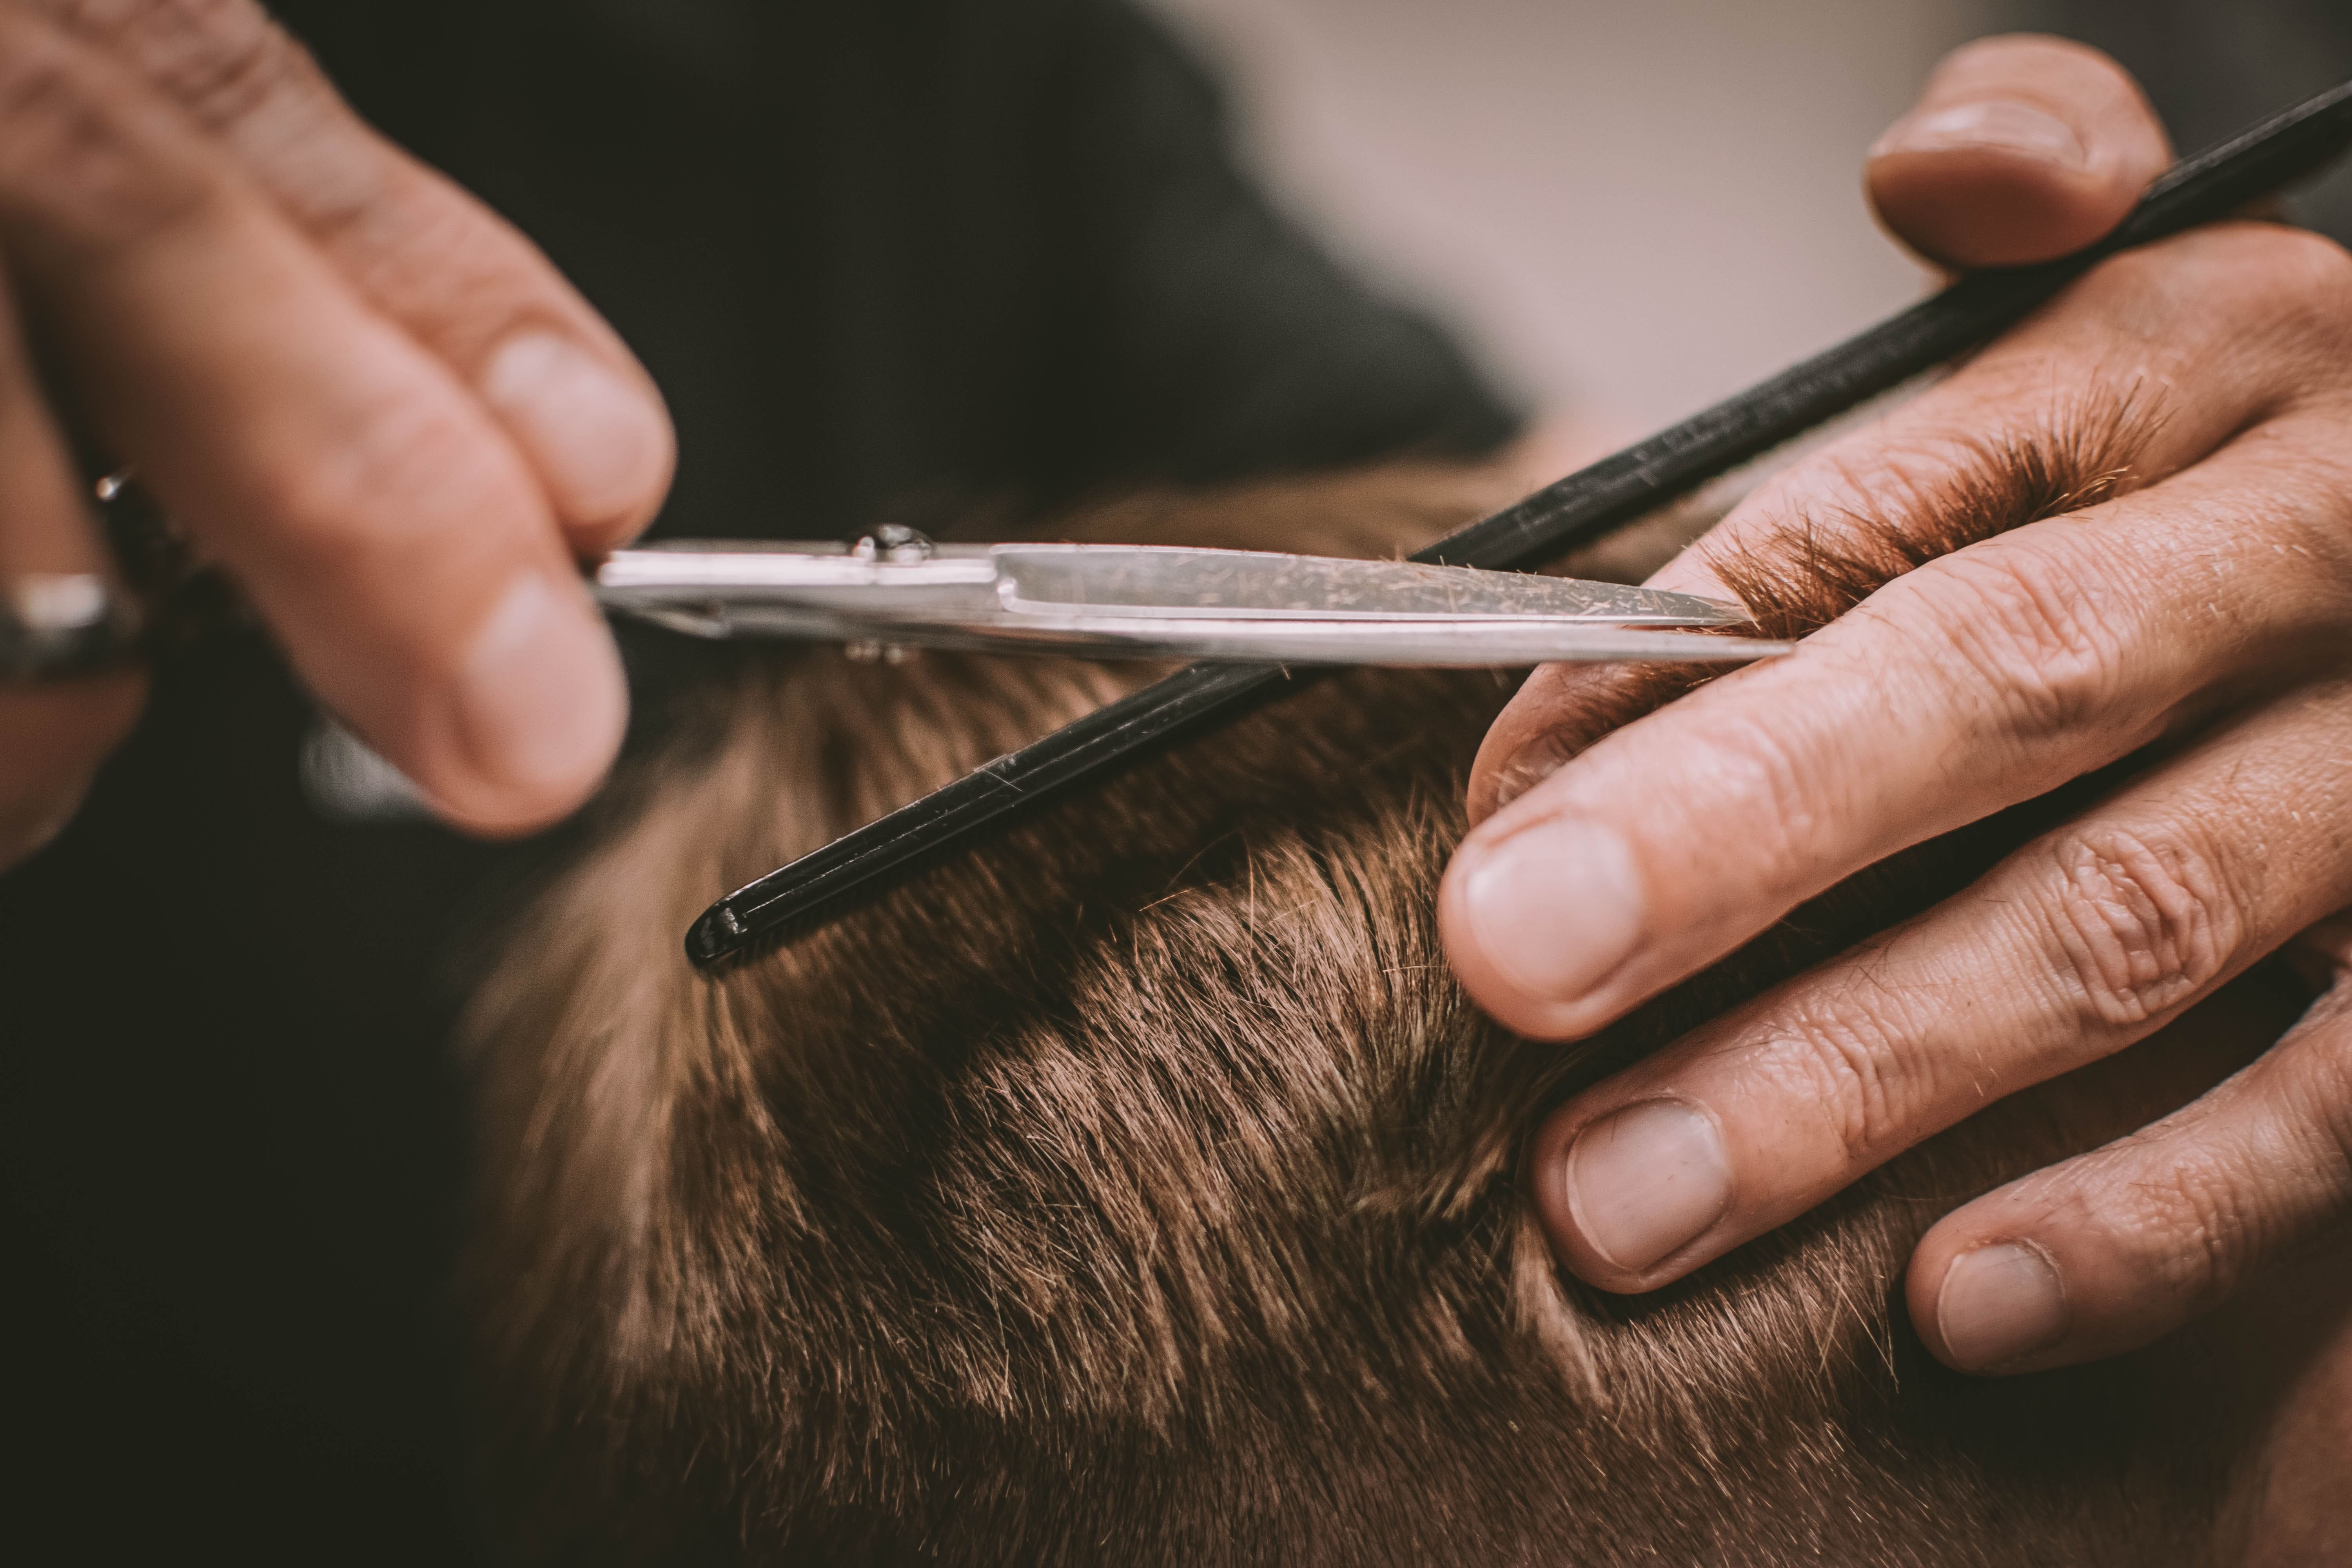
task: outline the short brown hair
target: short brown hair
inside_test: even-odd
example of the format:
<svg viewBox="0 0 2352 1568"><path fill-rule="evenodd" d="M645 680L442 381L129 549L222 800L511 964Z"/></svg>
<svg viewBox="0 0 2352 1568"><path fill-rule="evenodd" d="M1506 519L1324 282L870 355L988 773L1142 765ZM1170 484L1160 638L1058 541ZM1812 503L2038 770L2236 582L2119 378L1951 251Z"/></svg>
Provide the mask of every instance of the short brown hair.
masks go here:
<svg viewBox="0 0 2352 1568"><path fill-rule="evenodd" d="M1512 1039L1472 1009L1446 971L1431 901L1462 828L1463 773L1508 684L1490 675L1360 672L1183 749L834 926L713 978L681 957L679 934L716 894L1111 696L1132 673L1048 661L927 657L902 668L824 650L742 658L702 721L635 779L594 844L534 908L475 1013L483 1200L472 1279L483 1331L486 1450L502 1537L524 1556L566 1562L2197 1563L2225 1559L2234 1415L2193 1337L2063 1373L1992 1383L1958 1377L1924 1354L1895 1301L1911 1242L1957 1201L2144 1116L2149 1089L2061 1085L2008 1101L1677 1286L1639 1300L1584 1289L1552 1265L1517 1180L1519 1141L1548 1104L1737 999L1957 887L2032 824L2030 810L1890 862L1596 1039L1557 1048ZM1936 549L2080 503L2124 479L2088 420L2077 440L1987 448L1976 490L1932 498L1952 521L1925 546L1918 531L1842 522L1813 542L1804 570L1731 565L1773 632L1801 633ZM1586 740L1668 698L1673 670L1595 671ZM1233 507L1160 509L1157 536L1219 536ZM1388 492L1396 536L1427 531L1409 485Z"/></svg>

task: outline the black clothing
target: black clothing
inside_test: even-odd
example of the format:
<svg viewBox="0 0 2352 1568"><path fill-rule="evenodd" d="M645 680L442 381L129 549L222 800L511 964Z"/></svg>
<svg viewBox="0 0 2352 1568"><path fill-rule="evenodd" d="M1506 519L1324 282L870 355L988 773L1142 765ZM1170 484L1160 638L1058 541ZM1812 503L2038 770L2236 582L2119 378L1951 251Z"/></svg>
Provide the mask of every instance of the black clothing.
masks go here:
<svg viewBox="0 0 2352 1568"><path fill-rule="evenodd" d="M1339 465L1412 446L1481 451L1513 426L1428 323L1370 300L1269 210L1227 160L1214 96L1202 75L1132 11L1097 0L866 0L854 5L725 0L302 0L280 8L320 48L362 112L512 217L541 243L639 351L674 405L683 452L665 531L835 536L894 507L1011 495L1048 504L1124 480L1223 479L1276 468Z"/></svg>
<svg viewBox="0 0 2352 1568"><path fill-rule="evenodd" d="M300 0L283 10L369 117L520 221L638 349L673 402L683 456L666 531L829 534L888 515L924 520L979 502L1043 508L1101 488L1341 464L1408 448L1476 453L1513 432L1512 417L1430 324L1368 297L1272 213L1233 167L1205 78L1138 16L1107 0L862 0L853 6L736 0ZM0 1215L12 1279L6 1407L21 1439L6 1527L81 1559L195 1554L207 1543L236 1560L451 1562L464 1555L445 1292L463 1165L456 1079L446 1044L472 920L518 886L563 837L494 848L420 824L325 822L298 790L295 757L311 711L259 641L228 638L160 672L149 713L63 839L0 882ZM644 710L698 661L632 648Z"/></svg>

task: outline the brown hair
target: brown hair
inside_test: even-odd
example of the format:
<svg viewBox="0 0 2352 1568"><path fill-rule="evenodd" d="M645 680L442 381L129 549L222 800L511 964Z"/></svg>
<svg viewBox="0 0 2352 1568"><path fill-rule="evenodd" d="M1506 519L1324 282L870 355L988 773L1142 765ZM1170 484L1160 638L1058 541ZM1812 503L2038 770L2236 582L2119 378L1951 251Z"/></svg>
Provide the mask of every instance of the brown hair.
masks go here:
<svg viewBox="0 0 2352 1568"><path fill-rule="evenodd" d="M2033 823L2025 810L1937 842L1841 888L1703 977L1573 1048L1516 1041L1474 1011L1447 973L1431 914L1437 877L1463 826L1463 772L1509 684L1489 674L1353 673L1148 765L823 931L713 978L687 967L678 935L709 898L1105 700L1140 673L1061 662L930 657L894 668L818 649L744 658L704 717L625 789L595 842L537 905L475 1008L482 1183L475 1262L489 1488L505 1543L545 1561L1030 1563L2170 1563L2225 1560L2233 1409L2210 1344L2185 1337L2112 1364L2001 1383L1958 1378L1924 1355L1893 1294L1911 1241L1956 1201L2146 1117L2155 1072L2022 1095L1884 1169L1820 1211L1650 1298L1601 1296L1555 1269L1517 1188L1519 1139L1551 1102L1698 1019L1953 889ZM1836 519L1790 567L1748 557L1723 565L1771 634L1803 633L1926 556L2116 489L2118 415L2054 444L1983 447L1975 478L1895 526ZM1629 668L1591 673L1587 742L1685 687L1685 672ZM1426 491L1354 483L1347 518L1391 542L1433 531ZM1108 528L1223 539L1229 502L1125 510Z"/></svg>

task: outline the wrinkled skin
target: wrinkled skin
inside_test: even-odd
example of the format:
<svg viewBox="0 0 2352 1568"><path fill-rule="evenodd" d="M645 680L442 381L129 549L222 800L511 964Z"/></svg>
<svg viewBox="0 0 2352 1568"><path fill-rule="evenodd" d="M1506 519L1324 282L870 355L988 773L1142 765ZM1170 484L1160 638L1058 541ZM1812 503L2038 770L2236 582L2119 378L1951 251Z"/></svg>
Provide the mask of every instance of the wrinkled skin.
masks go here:
<svg viewBox="0 0 2352 1568"><path fill-rule="evenodd" d="M1582 1279L1614 1291L1648 1291L1790 1218L1995 1098L2134 1046L2268 953L2294 953L2321 998L2295 1027L2237 1074L2126 1140L2025 1177L1957 1210L1922 1239L1907 1277L1910 1311L1929 1348L1961 1371L2017 1372L2099 1357L2147 1342L2225 1299L2253 1270L2315 1242L2339 1247L2352 1193L2352 933L2332 918L2352 900L2352 258L2328 241L2269 223L2223 223L2109 261L1928 393L1778 477L1655 581L1720 593L1709 559L1729 541L1767 554L1933 506L1994 447L2065 447L2084 420L2111 417L2117 472L2092 503L1927 562L1813 637L1792 657L1738 672L1570 757L1556 739L1585 673L1539 670L1490 733L1471 786L1476 826L1452 864L1440 901L1450 961L1482 1005L1534 1038L1580 1037L1734 948L1819 890L1898 849L2130 758L2095 805L1994 866L1967 891L1776 989L1557 1109L1536 1138L1530 1181L1559 1258ZM1868 191L1890 228L1925 256L1957 268L2061 254L2110 227L2171 154L2130 80L2101 55L2052 39L1983 40L1954 55L1869 159Z"/></svg>
<svg viewBox="0 0 2352 1568"><path fill-rule="evenodd" d="M2343 761L2352 727L2343 631L2352 609L2352 264L2328 244L2263 225L2221 226L2110 263L1926 398L1780 480L1723 525L1746 540L1933 486L1969 434L2031 432L2105 392L2145 413L2130 494L1968 550L1905 578L1783 662L1738 674L1559 766L1543 740L1571 672L1538 674L1495 731L1473 785L1478 815L1441 901L1452 961L1482 1005L1530 1036L1581 1035L1705 963L1858 865L2158 742L2168 752L2074 825L1993 868L1971 892L1755 1004L1559 1110L1538 1143L1535 1190L1568 1265L1611 1289L1654 1287L1787 1217L1991 1097L2131 1045L2258 957L2298 939L2324 989L2352 953L2328 916L2352 900ZM105 571L58 409L30 366L37 336L75 416L237 580L311 686L464 827L509 833L560 816L594 787L618 742L625 701L617 662L572 566L641 527L667 488L674 445L657 395L613 334L519 235L362 125L252 0L0 0L0 247L11 287L0 331L0 574ZM2255 1264L2341 1224L2352 1189L2352 1024L2333 992L2294 1032L2238 1077L2129 1141L2009 1186L1949 1217L1921 1244L1910 1285L1921 1332L1954 1365L2011 1371L2138 1344L2220 1299ZM2066 250L2110 226L2168 154L2160 127L2111 62L2052 40L1996 39L1960 51L1870 159L1871 195L1898 236L1948 266L2011 262ZM141 680L127 674L0 694L0 865L53 832L139 709ZM1650 1144L1582 1133L1639 1101ZM1712 587L1704 548L1666 571L1673 586Z"/></svg>
<svg viewBox="0 0 2352 1568"><path fill-rule="evenodd" d="M235 576L312 688L417 783L448 819L479 832L523 831L565 813L596 784L617 746L626 705L617 658L573 565L642 527L667 489L674 443L658 394L619 341L527 241L466 195L367 129L253 0L0 0L0 244L11 292L0 304L0 574L107 571L64 431L77 426L141 478L196 545ZM93 770L136 718L143 684L131 673L0 693L0 868L30 851L68 818ZM54 393L32 374L28 337L55 366Z"/></svg>

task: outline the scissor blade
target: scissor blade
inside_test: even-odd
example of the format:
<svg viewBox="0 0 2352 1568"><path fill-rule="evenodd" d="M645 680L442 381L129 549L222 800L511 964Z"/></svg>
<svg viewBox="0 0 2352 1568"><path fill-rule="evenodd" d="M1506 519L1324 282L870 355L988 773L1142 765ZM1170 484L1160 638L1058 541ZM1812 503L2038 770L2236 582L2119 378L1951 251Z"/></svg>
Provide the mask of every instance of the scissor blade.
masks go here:
<svg viewBox="0 0 2352 1568"><path fill-rule="evenodd" d="M1367 561L1265 552L1146 546L1001 544L992 553L1006 582L1004 607L1016 612L1052 613L1077 608L1133 610L1168 617L1400 620L1425 616L1548 617L1615 626L1696 626L1744 624L1751 617L1741 606L1687 595L1612 584L1391 561Z"/></svg>
<svg viewBox="0 0 2352 1568"><path fill-rule="evenodd" d="M1435 668L1510 668L1553 662L1658 661L1718 663L1745 662L1789 652L1793 644L1673 630L1623 627L1554 617L1418 616L1405 619L1316 617L1312 619L1174 617L1158 614L1130 617L1097 614L1063 626L1031 629L1009 616L990 627L991 644L997 649L1024 647L1103 658L1160 658L1197 660Z"/></svg>
<svg viewBox="0 0 2352 1568"><path fill-rule="evenodd" d="M707 637L781 637L992 653L1026 652L1072 657L1412 667L1510 668L1545 663L1635 660L1724 663L1747 661L1789 651L1790 644L1694 632L1622 627L1563 616L1415 616L1399 619L1256 616L1219 618L1066 609L1045 613L998 612L919 617L893 615L867 616L835 609L740 602L703 608L634 606L631 612L683 632Z"/></svg>

